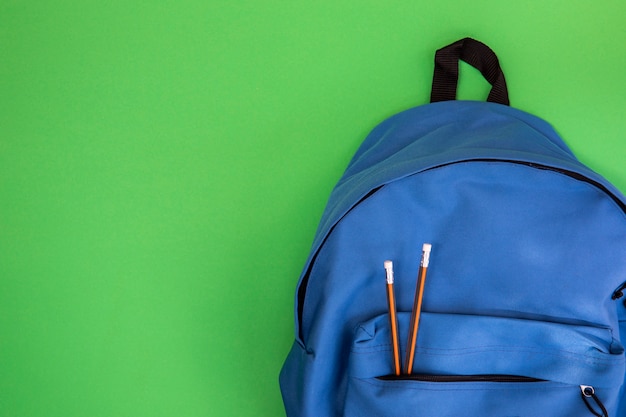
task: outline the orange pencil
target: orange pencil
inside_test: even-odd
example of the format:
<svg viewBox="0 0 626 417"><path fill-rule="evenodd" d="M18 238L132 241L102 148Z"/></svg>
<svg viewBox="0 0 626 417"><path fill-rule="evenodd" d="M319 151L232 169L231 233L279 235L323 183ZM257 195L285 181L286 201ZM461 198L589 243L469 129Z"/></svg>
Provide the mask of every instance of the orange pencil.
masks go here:
<svg viewBox="0 0 626 417"><path fill-rule="evenodd" d="M398 328L396 310L396 306L394 289L393 262L388 260L384 262L384 267L386 271L387 289L387 295L390 323L390 329L394 367L394 371L395 375L400 375L401 373L400 354L398 332Z"/></svg>
<svg viewBox="0 0 626 417"><path fill-rule="evenodd" d="M414 301L410 324L408 342L406 354L405 374L411 374L413 369L413 365L415 353L416 343L419 325L422 303L424 287L432 244L424 243L422 250L422 255L419 269Z"/></svg>

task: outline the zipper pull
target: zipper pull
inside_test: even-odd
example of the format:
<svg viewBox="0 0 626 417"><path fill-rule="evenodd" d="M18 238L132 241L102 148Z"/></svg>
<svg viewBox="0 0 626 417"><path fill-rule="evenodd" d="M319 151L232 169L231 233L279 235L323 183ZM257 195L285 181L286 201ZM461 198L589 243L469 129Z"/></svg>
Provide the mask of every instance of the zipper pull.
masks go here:
<svg viewBox="0 0 626 417"><path fill-rule="evenodd" d="M593 386L580 385L581 393L583 399L587 407L594 416L601 417L608 417L608 413L606 409L602 403L596 395ZM600 409L602 413L598 413L590 403L589 398L593 399L597 405Z"/></svg>
<svg viewBox="0 0 626 417"><path fill-rule="evenodd" d="M624 291L626 291L626 282L623 283L623 284L614 291L611 298L613 299L611 300L617 300L623 297L624 295ZM623 303L626 308L626 301L625 299Z"/></svg>
<svg viewBox="0 0 626 417"><path fill-rule="evenodd" d="M612 295L612 300L616 300L619 299L624 296L624 292L626 289L626 282L624 282L617 290L616 289Z"/></svg>

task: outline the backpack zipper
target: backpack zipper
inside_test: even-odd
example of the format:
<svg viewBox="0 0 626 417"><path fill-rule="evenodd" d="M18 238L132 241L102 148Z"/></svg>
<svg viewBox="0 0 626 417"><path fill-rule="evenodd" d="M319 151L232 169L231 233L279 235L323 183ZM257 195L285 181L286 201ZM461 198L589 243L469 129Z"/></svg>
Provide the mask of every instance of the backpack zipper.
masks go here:
<svg viewBox="0 0 626 417"><path fill-rule="evenodd" d="M466 162L500 162L518 164L541 170L552 171L569 177L579 181L585 182L596 187L611 198L626 215L626 203L625 203L609 189L601 183L584 175L577 172L555 167L532 162L514 160L500 159L476 158L478 159L472 159L444 164L442 166Z"/></svg>
<svg viewBox="0 0 626 417"><path fill-rule="evenodd" d="M547 380L537 378L513 375L499 374L458 375L438 375L416 374L408 375L388 375L377 377L378 380L393 381L413 381L437 383L454 383L477 382L510 383L522 383L547 382ZM580 385L581 395L585 405L592 414L597 417L608 417L608 413L604 405L595 393L594 387L585 385ZM595 403L595 407L593 404L591 400Z"/></svg>
<svg viewBox="0 0 626 417"><path fill-rule="evenodd" d="M492 374L468 375L438 375L416 374L411 374L409 375L387 375L378 377L378 379L391 381L394 380L402 380L441 383L470 382L486 382L509 383L545 382L546 380L536 378L514 375Z"/></svg>
<svg viewBox="0 0 626 417"><path fill-rule="evenodd" d="M580 387L581 391L581 395L587 407L592 414L597 417L608 417L608 413L606 409L603 404L596 395L594 387L590 386L582 385ZM600 413L596 410L594 408L589 402L589 398L593 399L597 405L600 409Z"/></svg>

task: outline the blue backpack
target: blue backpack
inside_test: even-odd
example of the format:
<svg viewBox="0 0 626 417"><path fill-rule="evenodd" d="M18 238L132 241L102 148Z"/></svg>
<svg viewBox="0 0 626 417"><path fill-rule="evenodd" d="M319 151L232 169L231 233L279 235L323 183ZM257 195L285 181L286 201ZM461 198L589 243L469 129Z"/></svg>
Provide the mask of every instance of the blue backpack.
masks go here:
<svg viewBox="0 0 626 417"><path fill-rule="evenodd" d="M288 417L376 416L403 417L529 417L626 416L625 369L626 309L623 296L626 286L626 198L609 182L578 161L551 126L539 118L510 107L504 74L492 49L468 37L436 51L431 103L392 116L374 129L359 148L330 197L297 288L295 315L295 341L280 373L280 386ZM459 59L477 68L492 85L487 102L455 101Z"/></svg>

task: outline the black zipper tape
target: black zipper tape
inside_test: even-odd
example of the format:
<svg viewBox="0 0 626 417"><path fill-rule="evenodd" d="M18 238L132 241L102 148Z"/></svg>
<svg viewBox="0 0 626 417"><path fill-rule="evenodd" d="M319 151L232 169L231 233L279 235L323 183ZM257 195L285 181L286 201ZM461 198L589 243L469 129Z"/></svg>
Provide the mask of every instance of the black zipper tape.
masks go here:
<svg viewBox="0 0 626 417"><path fill-rule="evenodd" d="M535 378L515 375L495 374L465 375L439 375L417 374L411 374L409 375L387 375L378 377L377 379L391 381L400 380L441 383L483 382L512 383L546 382L546 380Z"/></svg>

